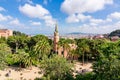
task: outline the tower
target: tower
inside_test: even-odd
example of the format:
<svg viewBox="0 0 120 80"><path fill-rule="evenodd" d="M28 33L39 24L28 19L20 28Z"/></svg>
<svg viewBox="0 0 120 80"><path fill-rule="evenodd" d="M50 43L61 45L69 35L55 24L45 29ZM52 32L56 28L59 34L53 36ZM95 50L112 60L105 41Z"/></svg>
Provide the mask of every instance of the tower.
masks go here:
<svg viewBox="0 0 120 80"><path fill-rule="evenodd" d="M54 51L57 52L58 52L58 46L59 38L58 27L56 23L55 27L54 36Z"/></svg>

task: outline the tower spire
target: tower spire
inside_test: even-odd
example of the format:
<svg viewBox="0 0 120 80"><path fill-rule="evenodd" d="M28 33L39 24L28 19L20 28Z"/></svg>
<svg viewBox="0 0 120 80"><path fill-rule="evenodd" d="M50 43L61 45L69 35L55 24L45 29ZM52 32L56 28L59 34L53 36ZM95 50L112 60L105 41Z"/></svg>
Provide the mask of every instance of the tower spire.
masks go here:
<svg viewBox="0 0 120 80"><path fill-rule="evenodd" d="M55 28L55 32L58 32L58 25L56 23Z"/></svg>
<svg viewBox="0 0 120 80"><path fill-rule="evenodd" d="M57 52L58 52L58 46L59 38L58 27L56 23L55 27L54 36L54 51Z"/></svg>

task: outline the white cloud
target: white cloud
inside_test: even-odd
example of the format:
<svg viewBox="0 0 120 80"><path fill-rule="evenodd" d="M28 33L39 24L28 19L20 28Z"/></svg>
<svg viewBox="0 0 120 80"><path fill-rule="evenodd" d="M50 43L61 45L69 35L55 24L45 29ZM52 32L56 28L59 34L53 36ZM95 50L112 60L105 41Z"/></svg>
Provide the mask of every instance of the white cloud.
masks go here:
<svg viewBox="0 0 120 80"><path fill-rule="evenodd" d="M97 25L93 26L86 24L83 25L78 27L77 29L81 32L86 33L101 33L99 34L109 33L113 31L113 30L120 29L120 25L119 27L120 23L116 23L112 25L107 24L107 25L100 26L102 25L96 26Z"/></svg>
<svg viewBox="0 0 120 80"><path fill-rule="evenodd" d="M88 22L81 24L79 25L81 26L77 26L71 29L71 26L70 29L69 27L70 31L74 31L72 30L85 33L101 33L101 34L105 33L109 33L113 31L113 30L120 29L120 12L112 12L114 13L110 13L105 19L96 19L92 17L88 19Z"/></svg>
<svg viewBox="0 0 120 80"><path fill-rule="evenodd" d="M0 7L0 11L7 11L2 7Z"/></svg>
<svg viewBox="0 0 120 80"><path fill-rule="evenodd" d="M8 23L11 25L20 27L23 26L25 26L21 23L20 22L17 18L16 18L17 19L14 19Z"/></svg>
<svg viewBox="0 0 120 80"><path fill-rule="evenodd" d="M68 23L72 23L79 22L79 20L75 14L74 14L70 15L70 16L66 18L66 22Z"/></svg>
<svg viewBox="0 0 120 80"><path fill-rule="evenodd" d="M3 15L0 13L0 21L6 21L10 19L12 19L12 17L11 16L7 16Z"/></svg>
<svg viewBox="0 0 120 80"><path fill-rule="evenodd" d="M84 22L92 18L91 16L86 16L82 14L75 14L77 15L73 14L71 15L66 18L66 22L70 23L81 22L79 21Z"/></svg>
<svg viewBox="0 0 120 80"><path fill-rule="evenodd" d="M30 21L30 24L33 26L41 26L41 23L40 22L36 22Z"/></svg>
<svg viewBox="0 0 120 80"><path fill-rule="evenodd" d="M101 24L102 22L102 24L106 22L105 20L101 19L92 19L91 18L90 23L99 24Z"/></svg>
<svg viewBox="0 0 120 80"><path fill-rule="evenodd" d="M119 19L120 21L120 12L113 12L115 13L110 13L112 14L108 15L108 18L113 19Z"/></svg>
<svg viewBox="0 0 120 80"><path fill-rule="evenodd" d="M108 5L113 4L113 0L64 0L64 1L61 6L61 10L66 13L69 14L81 13L90 12L95 12L99 10L101 10L105 8L105 5Z"/></svg>
<svg viewBox="0 0 120 80"><path fill-rule="evenodd" d="M83 22L92 18L91 16L87 15L87 16L83 14L87 12L90 13L98 11L104 9L106 5L112 5L113 4L113 0L64 0L64 1L61 6L61 11L62 11L68 14L68 18L67 16L66 21L68 23ZM97 21L101 22L101 20L96 20L97 23ZM95 23L95 18L94 21Z"/></svg>
<svg viewBox="0 0 120 80"><path fill-rule="evenodd" d="M44 20L46 24L49 24L49 26L53 26L55 23L55 21L52 17L49 11L41 6L41 5L38 4L34 6L29 4L25 4L24 6L19 6L19 8L20 12L31 18L38 18Z"/></svg>

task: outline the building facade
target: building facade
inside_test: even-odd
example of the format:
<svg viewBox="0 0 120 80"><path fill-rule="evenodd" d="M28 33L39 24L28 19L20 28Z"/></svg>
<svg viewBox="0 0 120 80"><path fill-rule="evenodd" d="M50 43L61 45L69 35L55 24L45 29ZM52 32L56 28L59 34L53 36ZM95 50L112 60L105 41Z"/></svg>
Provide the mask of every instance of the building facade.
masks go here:
<svg viewBox="0 0 120 80"><path fill-rule="evenodd" d="M4 29L0 29L0 38L3 37L8 38L8 37L13 35L13 31L12 30Z"/></svg>

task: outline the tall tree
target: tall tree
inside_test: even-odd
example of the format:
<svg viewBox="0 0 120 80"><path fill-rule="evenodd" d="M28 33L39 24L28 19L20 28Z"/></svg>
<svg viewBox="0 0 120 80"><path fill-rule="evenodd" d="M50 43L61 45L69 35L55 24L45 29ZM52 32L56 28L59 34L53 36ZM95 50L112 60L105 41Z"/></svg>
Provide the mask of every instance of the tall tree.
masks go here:
<svg viewBox="0 0 120 80"><path fill-rule="evenodd" d="M62 47L63 49L63 54L66 59L68 57L68 53L70 50L71 49L69 44L73 44L74 42L74 40L61 38L58 44L59 44L60 48Z"/></svg>
<svg viewBox="0 0 120 80"><path fill-rule="evenodd" d="M42 40L41 40L38 42L36 44L33 49L35 50L33 50L34 54L34 56L35 54L38 59L43 59L41 58L45 55L49 55L50 53L51 48L48 41L44 39Z"/></svg>
<svg viewBox="0 0 120 80"><path fill-rule="evenodd" d="M82 62L84 66L85 59L86 58L84 58L86 54L90 52L90 49L88 44L86 43L88 43L87 39L79 39L77 43L77 49L76 49L79 54L82 55Z"/></svg>
<svg viewBox="0 0 120 80"><path fill-rule="evenodd" d="M23 49L27 48L27 44L28 38L27 36L12 36L8 38L7 42L13 50L15 49L16 53L18 49Z"/></svg>
<svg viewBox="0 0 120 80"><path fill-rule="evenodd" d="M37 45L35 44L42 40L44 40L49 41L47 37L43 35L36 35L32 37L31 37L28 43L29 50L31 48L33 48L33 46Z"/></svg>

